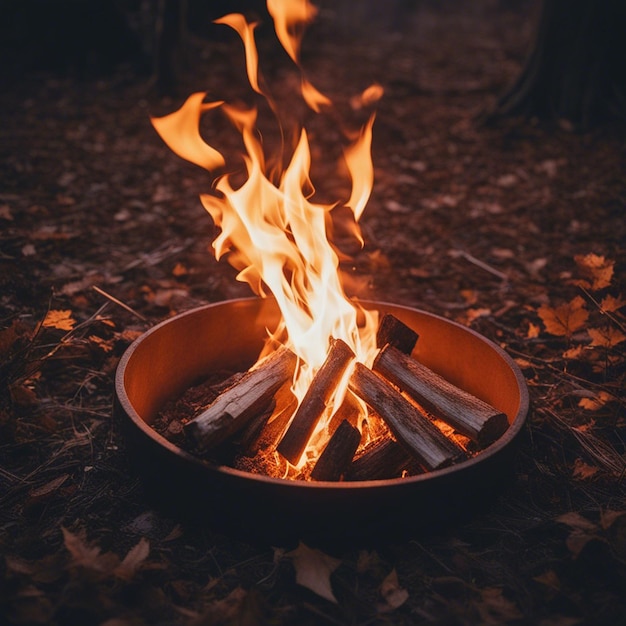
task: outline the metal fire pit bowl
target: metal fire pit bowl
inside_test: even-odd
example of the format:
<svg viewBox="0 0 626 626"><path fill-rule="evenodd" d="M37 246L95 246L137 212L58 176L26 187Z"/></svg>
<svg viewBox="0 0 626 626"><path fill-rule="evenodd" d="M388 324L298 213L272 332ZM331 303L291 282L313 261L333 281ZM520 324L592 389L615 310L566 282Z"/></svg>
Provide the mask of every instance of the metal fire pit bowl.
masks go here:
<svg viewBox="0 0 626 626"><path fill-rule="evenodd" d="M523 427L529 407L527 387L517 364L498 346L468 328L435 315L408 307L378 302L363 302L364 307L393 314L420 334L413 356L442 376L507 414L510 426L503 436L471 459L447 468L407 478L354 482L312 482L277 479L206 463L169 442L150 427L165 402L180 395L214 370L245 370L258 358L268 328L274 328L280 315L274 300L251 298L223 302L194 309L162 322L138 338L126 351L117 368L114 413L125 427L130 456L153 502L177 518L189 517L249 539L280 543L301 539L313 542L345 542L396 539L404 534L413 534L426 527L455 521L494 496L497 491L513 479L514 445Z"/></svg>

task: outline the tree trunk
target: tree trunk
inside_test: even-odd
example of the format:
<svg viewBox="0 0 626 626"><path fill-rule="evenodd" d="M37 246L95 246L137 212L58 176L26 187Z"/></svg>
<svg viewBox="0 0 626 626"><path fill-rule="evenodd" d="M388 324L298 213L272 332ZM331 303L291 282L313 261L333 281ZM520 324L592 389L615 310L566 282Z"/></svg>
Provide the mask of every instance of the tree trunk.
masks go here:
<svg viewBox="0 0 626 626"><path fill-rule="evenodd" d="M506 116L520 116L545 120L565 121L576 128L585 129L616 116L623 117L626 112L626 28L626 2L622 0L543 0L534 45L523 69L513 86L501 97L489 119L495 119Z"/></svg>

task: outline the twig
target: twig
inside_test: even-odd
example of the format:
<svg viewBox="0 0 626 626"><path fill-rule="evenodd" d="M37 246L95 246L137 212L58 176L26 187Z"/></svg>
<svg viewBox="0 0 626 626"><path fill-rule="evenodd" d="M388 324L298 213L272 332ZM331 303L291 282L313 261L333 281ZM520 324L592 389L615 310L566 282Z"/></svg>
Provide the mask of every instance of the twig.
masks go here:
<svg viewBox="0 0 626 626"><path fill-rule="evenodd" d="M504 281L509 281L509 277L504 273L500 271L488 264L478 259L472 255L462 250L457 250L454 251L455 256L460 256L471 263Z"/></svg>
<svg viewBox="0 0 626 626"><path fill-rule="evenodd" d="M147 318L124 303L107 292L95 285L92 285L92 289L101 295L102 295L128 312L145 322L149 321Z"/></svg>
<svg viewBox="0 0 626 626"><path fill-rule="evenodd" d="M604 315L620 329L621 331L626 332L626 326L622 323L610 312L605 310L601 305L585 287L578 285L579 288L583 293L597 308L602 315Z"/></svg>

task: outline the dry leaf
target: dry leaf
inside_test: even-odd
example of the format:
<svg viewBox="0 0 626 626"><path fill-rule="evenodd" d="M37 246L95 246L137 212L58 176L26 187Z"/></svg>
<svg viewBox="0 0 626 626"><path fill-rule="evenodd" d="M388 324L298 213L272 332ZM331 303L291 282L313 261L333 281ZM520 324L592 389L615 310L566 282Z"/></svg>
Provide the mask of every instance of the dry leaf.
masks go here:
<svg viewBox="0 0 626 626"><path fill-rule="evenodd" d="M600 520L600 524L603 530L608 530L612 526L615 521L626 514L626 511L621 511L607 510L605 511L601 511Z"/></svg>
<svg viewBox="0 0 626 626"><path fill-rule="evenodd" d="M115 570L115 574L119 577L127 580L131 579L149 555L150 549L150 544L145 538L141 538L139 542L132 548L130 550Z"/></svg>
<svg viewBox="0 0 626 626"><path fill-rule="evenodd" d="M69 478L69 474L65 473L52 480L40 487L34 489L28 494L32 498L42 498L47 496L57 489Z"/></svg>
<svg viewBox="0 0 626 626"><path fill-rule="evenodd" d="M582 355L584 351L584 346L579 345L566 350L563 354L563 358L570 360L575 360L579 359Z"/></svg>
<svg viewBox="0 0 626 626"><path fill-rule="evenodd" d="M587 331L592 340L590 345L606 348L610 348L626 340L626 335L616 328L612 326L609 326L604 328L589 328Z"/></svg>
<svg viewBox="0 0 626 626"><path fill-rule="evenodd" d="M4 205L0 205L0 219L3 219L9 221L13 221L13 216L10 208L9 205L5 204Z"/></svg>
<svg viewBox="0 0 626 626"><path fill-rule="evenodd" d="M62 330L68 331L72 329L77 322L72 317L72 312L69 310L49 310L43 321L43 326L47 328L56 328Z"/></svg>
<svg viewBox="0 0 626 626"><path fill-rule="evenodd" d="M536 325L532 323L529 323L529 326L527 332L527 338L532 339L532 338L536 338L539 336L540 332L540 326Z"/></svg>
<svg viewBox="0 0 626 626"><path fill-rule="evenodd" d="M532 579L554 590L559 591L561 586L557 574L551 569L537 576Z"/></svg>
<svg viewBox="0 0 626 626"><path fill-rule="evenodd" d="M101 561L101 549L94 545L90 545L85 541L84 531L79 534L75 534L63 527L62 526L65 547L69 551L72 558L73 564L79 566L98 571L103 571L103 564Z"/></svg>
<svg viewBox="0 0 626 626"><path fill-rule="evenodd" d="M481 601L475 601L475 605L481 617L481 623L487 625L498 625L519 619L523 616L515 604L504 596L501 588L490 587L481 590Z"/></svg>
<svg viewBox="0 0 626 626"><path fill-rule="evenodd" d="M573 472L573 476L574 478L583 480L588 479L595 475L599 470L599 468L590 465L586 463L580 459L576 459L574 463Z"/></svg>
<svg viewBox="0 0 626 626"><path fill-rule="evenodd" d="M601 391L591 397L583 398L578 402L578 406L584 409L591 411L596 411L603 407L609 401L613 400L613 396L607 392Z"/></svg>
<svg viewBox="0 0 626 626"><path fill-rule="evenodd" d="M566 544L571 553L573 558L577 558L583 549L592 539L601 539L596 533L598 525L576 512L570 512L556 518L556 521L568 525L572 530L566 540Z"/></svg>
<svg viewBox="0 0 626 626"><path fill-rule="evenodd" d="M591 253L586 255L578 255L573 258L578 266L580 273L591 282L581 281L593 290L602 289L609 286L613 275L614 261L608 260L603 256Z"/></svg>
<svg viewBox="0 0 626 626"><path fill-rule="evenodd" d="M172 275L176 277L180 277L188 275L189 271L188 270L182 263L178 262L172 270Z"/></svg>
<svg viewBox="0 0 626 626"><path fill-rule="evenodd" d="M626 306L626 300L619 296L615 297L611 295L606 295L602 300L600 304L601 309L605 312L616 312L625 306Z"/></svg>
<svg viewBox="0 0 626 626"><path fill-rule="evenodd" d="M380 612L387 612L395 609L403 605L409 597L409 593L404 588L400 587L397 572L394 567L382 582L380 590L381 595L384 599L386 604L378 607Z"/></svg>
<svg viewBox="0 0 626 626"><path fill-rule="evenodd" d="M547 332L553 335L560 336L570 336L575 331L583 327L588 318L589 314L585 307L585 302L582 297L578 296L571 301L554 308L547 305L542 305L538 310L538 314L542 320Z"/></svg>
<svg viewBox="0 0 626 626"><path fill-rule="evenodd" d="M583 531L595 531L597 527L596 524L587 518L576 512L572 511L562 515L556 518L556 521L567 525L573 529Z"/></svg>
<svg viewBox="0 0 626 626"><path fill-rule="evenodd" d="M107 353L112 351L114 346L113 344L113 340L106 340L102 338L95 335L90 335L89 338L90 343L104 352Z"/></svg>
<svg viewBox="0 0 626 626"><path fill-rule="evenodd" d="M316 549L312 549L301 542L296 549L290 552L285 555L293 560L294 567L296 571L296 582L312 591L318 595L334 603L338 603L332 591L330 580L330 576L342 562Z"/></svg>

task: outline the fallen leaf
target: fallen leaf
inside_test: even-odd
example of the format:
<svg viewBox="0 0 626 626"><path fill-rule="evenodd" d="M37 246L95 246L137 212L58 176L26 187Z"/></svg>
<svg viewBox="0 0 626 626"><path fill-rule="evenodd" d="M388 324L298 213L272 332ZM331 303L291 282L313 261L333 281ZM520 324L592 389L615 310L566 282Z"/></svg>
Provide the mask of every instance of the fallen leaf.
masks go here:
<svg viewBox="0 0 626 626"><path fill-rule="evenodd" d="M489 625L498 625L520 619L522 615L515 603L504 596L502 588L493 587L489 587L481 590L481 601L474 601L475 605L481 617L482 624Z"/></svg>
<svg viewBox="0 0 626 626"><path fill-rule="evenodd" d="M330 580L330 576L342 562L316 549L312 549L301 542L296 549L285 554L285 556L292 559L296 573L296 582L312 591L318 595L334 603L338 603L332 591Z"/></svg>
<svg viewBox="0 0 626 626"><path fill-rule="evenodd" d="M178 262L172 270L172 275L176 277L180 277L188 275L189 271L188 270L182 263Z"/></svg>
<svg viewBox="0 0 626 626"><path fill-rule="evenodd" d="M621 295L615 297L611 295L606 295L602 300L600 304L601 309L606 312L617 312L626 305L626 299L623 299Z"/></svg>
<svg viewBox="0 0 626 626"><path fill-rule="evenodd" d="M237 624L242 623L239 619L244 601L249 593L240 587L235 587L226 597L211 604L206 615L210 619L203 623Z"/></svg>
<svg viewBox="0 0 626 626"><path fill-rule="evenodd" d="M69 310L49 310L43 321L43 326L47 328L56 328L62 330L69 331L74 327L76 323L72 316L72 312Z"/></svg>
<svg viewBox="0 0 626 626"><path fill-rule="evenodd" d="M568 525L572 530L566 540L566 544L574 559L578 557L585 546L591 541L595 539L602 539L597 535L598 525L576 512L570 512L556 518L556 521Z"/></svg>
<svg viewBox="0 0 626 626"><path fill-rule="evenodd" d="M583 398L578 402L578 406L584 409L591 411L596 411L603 407L606 403L614 399L612 395L605 391L601 391L591 397Z"/></svg>
<svg viewBox="0 0 626 626"><path fill-rule="evenodd" d="M19 557L11 556L6 556L5 561L6 567L9 572L20 574L29 575L29 576L33 574L35 570L35 565L32 561L27 561Z"/></svg>
<svg viewBox="0 0 626 626"><path fill-rule="evenodd" d="M150 551L150 544L145 538L141 538L137 544L132 548L129 551L114 572L118 577L129 580L133 577L140 566L141 566L148 556Z"/></svg>
<svg viewBox="0 0 626 626"><path fill-rule="evenodd" d="M69 478L69 474L65 473L52 480L40 487L33 489L29 494L31 498L41 498L45 497L50 494L57 489Z"/></svg>
<svg viewBox="0 0 626 626"><path fill-rule="evenodd" d="M614 522L618 519L625 515L626 515L626 511L621 511L607 510L605 511L601 511L600 520L600 524L604 531L608 529L614 524Z"/></svg>
<svg viewBox="0 0 626 626"><path fill-rule="evenodd" d="M98 560L101 552L100 548L95 545L91 546L87 544L83 532L79 534L75 534L63 527L62 528L64 539L64 544L66 548L70 553L74 564L94 569L99 569Z"/></svg>
<svg viewBox="0 0 626 626"><path fill-rule="evenodd" d="M101 549L98 546L89 544L86 540L84 530L77 534L73 533L66 528L62 527L64 539L64 545L71 555L72 561L72 565L103 574L110 574L119 564L119 559L115 554L109 553L101 553Z"/></svg>
<svg viewBox="0 0 626 626"><path fill-rule="evenodd" d="M626 334L623 333L618 329L612 326L610 326L603 328L589 328L587 331L592 340L590 345L606 348L611 348L626 340Z"/></svg>
<svg viewBox="0 0 626 626"><path fill-rule="evenodd" d="M580 345L579 346L575 346L567 350L563 354L563 358L570 360L575 360L579 359L582 355L584 351L584 347Z"/></svg>
<svg viewBox="0 0 626 626"><path fill-rule="evenodd" d="M556 518L556 521L567 525L573 529L583 531L595 531L598 525L587 518L576 512L571 511Z"/></svg>
<svg viewBox="0 0 626 626"><path fill-rule="evenodd" d="M490 316L492 312L490 308L470 308L466 313L465 318L468 325L470 324L478 318Z"/></svg>
<svg viewBox="0 0 626 626"><path fill-rule="evenodd" d="M554 590L559 591L561 587L559 579L556 573L552 570L547 570L547 571L537 576L533 577L533 580Z"/></svg>
<svg viewBox="0 0 626 626"><path fill-rule="evenodd" d="M574 478L584 480L588 479L595 475L599 470L599 468L590 465L586 463L580 459L576 459L574 463L573 472L572 474Z"/></svg>
<svg viewBox="0 0 626 626"><path fill-rule="evenodd" d="M532 339L532 338L536 338L539 336L540 332L540 326L536 325L530 322L528 327L527 334L527 338Z"/></svg>
<svg viewBox="0 0 626 626"><path fill-rule="evenodd" d="M538 310L538 314L542 320L548 333L557 336L570 336L575 331L583 327L589 316L589 314L585 307L585 302L582 297L576 296L572 301L553 308L547 305L542 305Z"/></svg>
<svg viewBox="0 0 626 626"><path fill-rule="evenodd" d="M607 259L603 256L591 253L586 255L576 255L574 259L582 275L591 282L583 281L583 286L587 286L593 290L603 289L611 284L615 262Z"/></svg>
<svg viewBox="0 0 626 626"><path fill-rule="evenodd" d="M3 204L5 205L0 205L0 219L3 219L9 221L13 221L13 216L10 208L9 205Z"/></svg>
<svg viewBox="0 0 626 626"><path fill-rule="evenodd" d="M21 250L23 256L33 256L37 254L37 253L36 249L34 245L30 243L28 243L23 246Z"/></svg>
<svg viewBox="0 0 626 626"><path fill-rule="evenodd" d="M394 568L386 577L381 584L380 593L385 601L385 605L379 605L379 612L388 612L398 608L404 604L409 597L409 593L404 588L400 587L397 572Z"/></svg>

